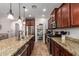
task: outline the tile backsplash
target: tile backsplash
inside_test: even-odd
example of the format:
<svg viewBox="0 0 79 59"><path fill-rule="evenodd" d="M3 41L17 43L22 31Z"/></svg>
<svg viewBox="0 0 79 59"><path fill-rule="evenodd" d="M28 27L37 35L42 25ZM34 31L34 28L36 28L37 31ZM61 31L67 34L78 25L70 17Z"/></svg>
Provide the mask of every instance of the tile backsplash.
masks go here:
<svg viewBox="0 0 79 59"><path fill-rule="evenodd" d="M69 33L70 34L66 36L74 38L77 39L79 39L79 28L67 28L65 29L56 29L53 31L68 31Z"/></svg>

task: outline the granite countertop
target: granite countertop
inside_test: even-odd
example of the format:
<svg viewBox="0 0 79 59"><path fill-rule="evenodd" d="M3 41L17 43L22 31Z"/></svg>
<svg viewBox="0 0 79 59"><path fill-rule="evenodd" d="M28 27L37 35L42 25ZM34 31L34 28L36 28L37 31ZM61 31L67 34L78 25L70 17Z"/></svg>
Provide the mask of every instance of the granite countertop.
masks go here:
<svg viewBox="0 0 79 59"><path fill-rule="evenodd" d="M3 40L0 41L0 56L10 56L17 52L18 50L19 49L27 42L35 35L29 35L28 38L27 36L25 40L17 41L15 37L10 38Z"/></svg>
<svg viewBox="0 0 79 59"><path fill-rule="evenodd" d="M65 43L62 43L61 38L62 37L53 37L52 39L56 42L61 46L71 53L73 54L71 55L78 56L79 56L79 40L77 39L70 38L66 37Z"/></svg>

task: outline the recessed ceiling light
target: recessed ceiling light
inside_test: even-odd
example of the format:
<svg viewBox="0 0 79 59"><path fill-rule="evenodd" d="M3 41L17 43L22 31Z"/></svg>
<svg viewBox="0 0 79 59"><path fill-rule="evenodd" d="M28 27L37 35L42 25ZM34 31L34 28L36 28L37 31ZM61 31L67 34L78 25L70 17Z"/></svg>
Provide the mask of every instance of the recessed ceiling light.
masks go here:
<svg viewBox="0 0 79 59"><path fill-rule="evenodd" d="M33 16L31 15L30 13L29 17Z"/></svg>
<svg viewBox="0 0 79 59"><path fill-rule="evenodd" d="M29 9L25 8L25 12L29 11L27 10Z"/></svg>
<svg viewBox="0 0 79 59"><path fill-rule="evenodd" d="M46 10L46 8L44 8L43 11L44 13Z"/></svg>
<svg viewBox="0 0 79 59"><path fill-rule="evenodd" d="M42 15L42 17L45 17L45 15Z"/></svg>

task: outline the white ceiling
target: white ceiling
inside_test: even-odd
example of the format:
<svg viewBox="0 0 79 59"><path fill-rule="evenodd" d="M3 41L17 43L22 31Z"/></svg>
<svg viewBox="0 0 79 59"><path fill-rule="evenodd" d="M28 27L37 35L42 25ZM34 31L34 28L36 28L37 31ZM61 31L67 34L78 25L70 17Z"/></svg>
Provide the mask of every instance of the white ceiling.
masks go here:
<svg viewBox="0 0 79 59"><path fill-rule="evenodd" d="M41 17L42 17L42 14L46 15L44 16L48 18L50 15L50 14L54 8L58 7L62 4L60 3L21 3L21 14L22 18L24 14L23 13L24 11L23 6L24 6L29 10L25 13L27 18L30 13L32 16L33 17L38 17L36 18ZM0 17L4 17L7 16L7 15L9 11L9 5L11 4L7 3L0 3ZM19 7L18 9L18 3L12 3L12 8L15 18L18 17L18 11ZM32 9L32 5L37 5L37 8L36 9ZM42 9L45 8L47 9L46 12L43 12Z"/></svg>

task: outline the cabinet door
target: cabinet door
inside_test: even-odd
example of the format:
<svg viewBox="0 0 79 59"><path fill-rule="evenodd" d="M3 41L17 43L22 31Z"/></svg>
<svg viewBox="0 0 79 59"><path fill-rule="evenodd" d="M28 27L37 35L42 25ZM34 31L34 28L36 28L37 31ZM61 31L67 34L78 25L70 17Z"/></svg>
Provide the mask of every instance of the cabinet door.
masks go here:
<svg viewBox="0 0 79 59"><path fill-rule="evenodd" d="M52 15L51 13L52 17L52 20L55 20L55 10L57 9L54 9Z"/></svg>
<svg viewBox="0 0 79 59"><path fill-rule="evenodd" d="M57 46L53 47L55 48L55 56L59 56L60 55L60 51L58 47Z"/></svg>
<svg viewBox="0 0 79 59"><path fill-rule="evenodd" d="M31 26L31 22L28 20L26 20L26 26Z"/></svg>
<svg viewBox="0 0 79 59"><path fill-rule="evenodd" d="M28 18L30 19L26 18L26 26L35 26L35 19L33 18Z"/></svg>
<svg viewBox="0 0 79 59"><path fill-rule="evenodd" d="M64 5L63 3L62 10L62 27L70 27L70 12L69 14L70 10L70 4L66 3Z"/></svg>
<svg viewBox="0 0 79 59"><path fill-rule="evenodd" d="M71 3L71 25L74 26L79 26L79 3Z"/></svg>
<svg viewBox="0 0 79 59"><path fill-rule="evenodd" d="M60 50L60 46L55 42L54 41L55 46L54 47L55 51L54 49L55 53L54 51L55 55L56 56L60 56L60 52L61 54Z"/></svg>
<svg viewBox="0 0 79 59"><path fill-rule="evenodd" d="M48 22L48 28L51 29L51 19L49 19Z"/></svg>
<svg viewBox="0 0 79 59"><path fill-rule="evenodd" d="M56 13L58 8L55 8L51 14L52 15L51 19L52 25L51 26L52 28L56 28L57 27L56 24L57 26L56 19Z"/></svg>
<svg viewBox="0 0 79 59"><path fill-rule="evenodd" d="M62 17L61 12L61 8L59 8L57 12L57 27L60 28L62 27L62 20L61 15Z"/></svg>
<svg viewBox="0 0 79 59"><path fill-rule="evenodd" d="M72 56L72 54L67 51L67 50L60 46L61 56Z"/></svg>
<svg viewBox="0 0 79 59"><path fill-rule="evenodd" d="M52 51L50 51L53 56L55 55L55 46L54 48L55 45L53 40L51 38L50 45L50 50Z"/></svg>
<svg viewBox="0 0 79 59"><path fill-rule="evenodd" d="M31 20L31 26L35 26L35 21L33 20Z"/></svg>

